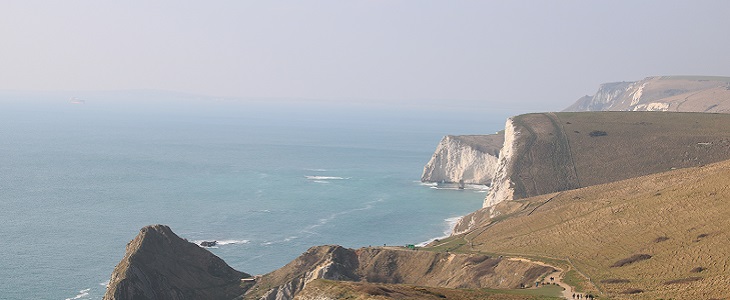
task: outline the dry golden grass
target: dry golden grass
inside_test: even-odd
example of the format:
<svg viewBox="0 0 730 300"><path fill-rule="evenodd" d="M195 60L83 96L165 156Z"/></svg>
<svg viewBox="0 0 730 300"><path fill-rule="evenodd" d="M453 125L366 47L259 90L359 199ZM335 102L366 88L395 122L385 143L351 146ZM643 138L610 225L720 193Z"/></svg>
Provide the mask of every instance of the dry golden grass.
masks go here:
<svg viewBox="0 0 730 300"><path fill-rule="evenodd" d="M611 182L680 168L693 167L730 159L730 114L647 112L586 112L576 113L564 112L521 115L513 118L519 134L512 171L510 177L515 189L515 199L523 198L582 187ZM591 135L592 132L605 132L605 135Z"/></svg>
<svg viewBox="0 0 730 300"><path fill-rule="evenodd" d="M452 138L466 144L482 152L491 154L497 156L502 148L504 141L504 132L502 131L497 133L488 135L464 135L452 136Z"/></svg>
<svg viewBox="0 0 730 300"><path fill-rule="evenodd" d="M683 169L548 195L519 200L521 211L515 211L488 225L484 224L463 236L452 238L454 242L467 240L475 243L472 249L466 242L456 249L541 257L551 257L568 261L591 280L604 295L617 298L646 299L670 298L679 299L724 298L730 294L730 160L701 167Z"/></svg>
<svg viewBox="0 0 730 300"><path fill-rule="evenodd" d="M389 300L393 299L406 300L427 300L431 299L438 300L442 299L461 300L475 300L479 299L502 300L536 300L561 299L556 297L538 295L520 294L525 293L534 292L538 290L509 291L483 290L453 289L407 285L385 284L378 284L362 282L354 282L332 281L319 279L309 283L305 289L293 299L298 300L321 299L340 299L363 300L370 299Z"/></svg>

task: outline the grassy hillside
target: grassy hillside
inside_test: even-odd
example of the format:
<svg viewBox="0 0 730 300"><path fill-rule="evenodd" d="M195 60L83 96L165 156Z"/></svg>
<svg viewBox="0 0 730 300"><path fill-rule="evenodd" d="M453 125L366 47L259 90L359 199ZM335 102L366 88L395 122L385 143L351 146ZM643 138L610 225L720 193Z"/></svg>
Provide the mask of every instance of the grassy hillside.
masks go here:
<svg viewBox="0 0 730 300"><path fill-rule="evenodd" d="M576 285L595 290L610 298L653 299L722 299L730 294L730 167L730 160L705 166L682 169L600 185L514 201L501 206L506 211L499 218L485 222L466 234L450 238L433 250L493 253L537 258L567 267L572 273L566 281L574 280ZM689 145L682 149L692 154L706 149ZM696 141L705 141L714 136L711 129ZM694 157L688 156L688 162L695 163ZM609 138L614 129L608 128ZM664 151L672 151L668 146Z"/></svg>
<svg viewBox="0 0 730 300"><path fill-rule="evenodd" d="M730 114L647 112L584 112L578 113L564 112L519 115L513 119L519 134L514 159L514 165L509 172L509 177L514 187L516 199L599 184L676 169L697 166L730 159Z"/></svg>
<svg viewBox="0 0 730 300"><path fill-rule="evenodd" d="M294 300L325 299L351 299L355 300L376 299L423 300L433 299L472 300L482 299L497 300L537 300L562 299L554 296L548 296L542 294L558 294L559 287L552 286L534 290L519 290L511 291L482 289L477 290L414 286L410 285L380 284L361 282L350 282L321 280L310 282L305 289Z"/></svg>
<svg viewBox="0 0 730 300"><path fill-rule="evenodd" d="M384 284L401 284L447 288L480 289L487 287L501 289L518 289L525 286L530 286L541 278L556 271L553 267L523 261L502 259L498 257L475 254L452 253L431 251L420 251L397 247L371 247L356 249L348 249L338 246L318 246L312 248L285 266L259 278L246 294L244 299L259 299L265 295L268 299L281 298L296 294L314 279L328 279L344 281L360 281Z"/></svg>
<svg viewBox="0 0 730 300"><path fill-rule="evenodd" d="M504 132L502 131L497 133L488 135L463 135L453 136L451 137L482 152L492 154L490 155L498 156L502 146L504 142Z"/></svg>

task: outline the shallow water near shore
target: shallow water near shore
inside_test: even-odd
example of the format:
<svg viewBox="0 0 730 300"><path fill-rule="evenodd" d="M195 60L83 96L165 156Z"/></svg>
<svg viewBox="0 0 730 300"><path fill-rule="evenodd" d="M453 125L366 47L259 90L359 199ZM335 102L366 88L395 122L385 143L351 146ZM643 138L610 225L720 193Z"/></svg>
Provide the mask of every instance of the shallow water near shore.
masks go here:
<svg viewBox="0 0 730 300"><path fill-rule="evenodd" d="M168 224L179 236L196 242L216 240L219 244L209 249L237 270L260 275L282 266L313 245L338 244L350 247L415 244L446 234L454 218L480 208L485 193L479 190L434 189L417 181L423 168L443 134L489 134L501 129L507 117L516 113L503 110L443 110L426 107L393 107L361 104L357 106L328 103L217 101L187 96L117 93L80 93L86 104L72 104L65 93L37 95L0 92L0 204L0 231L6 254L0 257L0 299L101 299L112 270L124 254L124 248L143 225Z"/></svg>

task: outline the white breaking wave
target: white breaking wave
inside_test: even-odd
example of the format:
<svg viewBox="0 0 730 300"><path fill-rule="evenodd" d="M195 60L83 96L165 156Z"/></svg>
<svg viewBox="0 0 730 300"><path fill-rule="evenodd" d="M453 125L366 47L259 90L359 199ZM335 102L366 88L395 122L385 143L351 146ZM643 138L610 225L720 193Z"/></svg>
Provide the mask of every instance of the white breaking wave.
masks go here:
<svg viewBox="0 0 730 300"><path fill-rule="evenodd" d="M464 189L460 189L457 187L444 187L433 186L429 187L432 189L443 190L462 190Z"/></svg>
<svg viewBox="0 0 730 300"><path fill-rule="evenodd" d="M238 244L246 244L250 242L249 240L220 240L211 239L207 240L197 240L192 242L204 248L212 248L217 249L219 245L220 246ZM210 242L215 241L216 245L212 247L206 247L201 245L202 241L203 242L206 241Z"/></svg>
<svg viewBox="0 0 730 300"><path fill-rule="evenodd" d="M88 288L90 289L86 289L79 291L79 294L72 298L67 298L64 300L72 300L81 299L85 298L89 296L89 291L92 289Z"/></svg>
<svg viewBox="0 0 730 300"><path fill-rule="evenodd" d="M304 178L311 180L343 180L350 179L350 177L346 177L328 176L314 176L308 175Z"/></svg>
<svg viewBox="0 0 730 300"><path fill-rule="evenodd" d="M298 236L290 236L282 240L276 241L271 241L263 242L262 245L268 245L285 243L298 238Z"/></svg>
<svg viewBox="0 0 730 300"><path fill-rule="evenodd" d="M108 287L110 282L108 279L107 281L99 283L100 286Z"/></svg>
<svg viewBox="0 0 730 300"><path fill-rule="evenodd" d="M465 187L467 189L481 191L487 191L489 190L489 186L488 185L472 184L466 184Z"/></svg>
<svg viewBox="0 0 730 300"><path fill-rule="evenodd" d="M442 185L436 184L422 184L423 186L427 186L432 189L443 190L468 190L480 193L487 192L490 190L489 186L485 185L467 184L462 188L461 188L456 184L446 184Z"/></svg>
<svg viewBox="0 0 730 300"><path fill-rule="evenodd" d="M239 244L245 244L251 242L248 240L221 240L216 242L220 245Z"/></svg>
<svg viewBox="0 0 730 300"><path fill-rule="evenodd" d="M437 240L439 240L450 237L451 233L459 221L462 217L463 216L458 216L456 217L448 218L444 220L445 222L445 226L444 235L442 236L430 239L421 243L416 244L416 246L421 247L423 247Z"/></svg>
<svg viewBox="0 0 730 300"><path fill-rule="evenodd" d="M325 172L329 170L324 169L306 169L307 171L320 172Z"/></svg>

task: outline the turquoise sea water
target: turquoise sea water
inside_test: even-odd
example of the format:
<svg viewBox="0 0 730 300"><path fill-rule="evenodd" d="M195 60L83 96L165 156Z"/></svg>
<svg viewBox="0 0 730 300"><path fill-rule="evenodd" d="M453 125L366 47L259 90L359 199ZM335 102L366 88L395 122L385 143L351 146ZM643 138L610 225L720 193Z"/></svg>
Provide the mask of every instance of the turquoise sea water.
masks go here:
<svg viewBox="0 0 730 300"><path fill-rule="evenodd" d="M4 243L0 263L0 299L101 299L111 271L123 255L125 246L145 224L168 224L177 234L192 241L216 240L224 243L210 250L238 270L259 275L282 266L311 246L323 244L339 244L349 247L388 244L420 243L445 234L450 220L479 208L485 193L474 191L436 190L419 183L420 174L442 135L492 133L502 128L506 118L516 112L470 108L445 110L435 107L399 106L283 101L235 101L146 92L28 94L0 92L0 240ZM69 95L80 96L86 104L70 104Z"/></svg>

